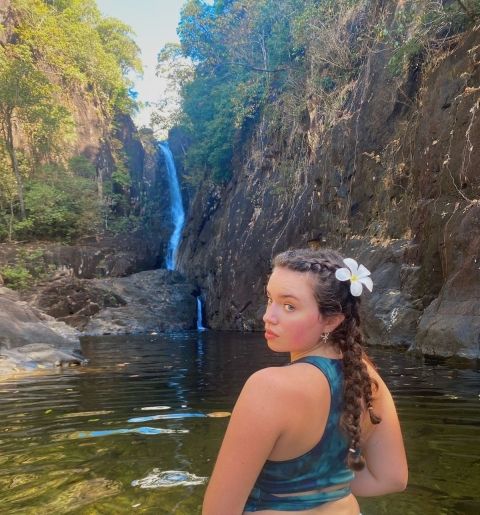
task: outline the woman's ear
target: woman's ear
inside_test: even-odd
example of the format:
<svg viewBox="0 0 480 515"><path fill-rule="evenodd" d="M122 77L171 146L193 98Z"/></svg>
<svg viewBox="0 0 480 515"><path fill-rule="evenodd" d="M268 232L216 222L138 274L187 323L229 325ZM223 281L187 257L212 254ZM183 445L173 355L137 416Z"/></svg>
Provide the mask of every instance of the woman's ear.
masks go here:
<svg viewBox="0 0 480 515"><path fill-rule="evenodd" d="M325 320L325 332L331 333L332 332L345 320L345 315L342 313L338 313L338 314L330 316Z"/></svg>

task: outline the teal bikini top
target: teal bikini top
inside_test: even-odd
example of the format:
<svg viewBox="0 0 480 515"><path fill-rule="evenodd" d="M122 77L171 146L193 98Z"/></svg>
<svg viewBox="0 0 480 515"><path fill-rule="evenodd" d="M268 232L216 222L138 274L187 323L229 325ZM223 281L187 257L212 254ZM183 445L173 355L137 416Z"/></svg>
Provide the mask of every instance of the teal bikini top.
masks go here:
<svg viewBox="0 0 480 515"><path fill-rule="evenodd" d="M267 460L247 501L245 511L252 512L269 509L281 511L307 510L344 497L350 494L350 483L354 476L353 471L347 467L348 442L339 425L342 410L343 388L343 367L340 360L314 356L307 356L292 363L310 363L323 372L330 386L331 397L329 414L324 432L320 440L310 451L293 459L278 461ZM305 492L327 488L327 491L302 494ZM275 494L292 494L279 496Z"/></svg>

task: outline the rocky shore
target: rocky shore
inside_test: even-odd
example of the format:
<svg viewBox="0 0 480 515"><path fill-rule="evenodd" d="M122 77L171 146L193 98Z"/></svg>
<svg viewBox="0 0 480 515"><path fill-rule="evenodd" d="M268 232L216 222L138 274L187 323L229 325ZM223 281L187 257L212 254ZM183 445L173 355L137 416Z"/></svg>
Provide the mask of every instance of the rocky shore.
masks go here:
<svg viewBox="0 0 480 515"><path fill-rule="evenodd" d="M8 288L0 287L0 378L19 372L83 364L85 359L81 356L79 338L84 335L125 334L186 330L196 328L196 308L195 289L180 273L159 269L137 273L126 277L99 279L80 279L67 271L58 275L50 281L37 285L35 289L21 296Z"/></svg>
<svg viewBox="0 0 480 515"><path fill-rule="evenodd" d="M7 288L0 287L0 378L24 371L29 371L67 365L78 365L83 363L83 359L80 353L79 331L31 306L20 298L19 294Z"/></svg>

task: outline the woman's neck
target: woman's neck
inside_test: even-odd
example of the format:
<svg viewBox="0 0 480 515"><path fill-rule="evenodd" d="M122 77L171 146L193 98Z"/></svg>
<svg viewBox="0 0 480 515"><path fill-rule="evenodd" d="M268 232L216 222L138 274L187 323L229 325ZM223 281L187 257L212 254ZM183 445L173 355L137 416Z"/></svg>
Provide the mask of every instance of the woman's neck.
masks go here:
<svg viewBox="0 0 480 515"><path fill-rule="evenodd" d="M342 355L340 351L332 346L322 342L317 344L311 348L304 351L298 352L290 352L290 358L292 362L307 356L317 356L334 359L341 359Z"/></svg>

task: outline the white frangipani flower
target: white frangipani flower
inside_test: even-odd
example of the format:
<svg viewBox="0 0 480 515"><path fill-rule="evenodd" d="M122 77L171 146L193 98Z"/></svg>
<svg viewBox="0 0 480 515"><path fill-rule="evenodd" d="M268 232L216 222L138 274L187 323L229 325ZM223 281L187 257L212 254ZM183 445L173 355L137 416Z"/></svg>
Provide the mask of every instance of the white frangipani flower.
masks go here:
<svg viewBox="0 0 480 515"><path fill-rule="evenodd" d="M351 258L347 258L343 260L347 268L341 268L336 270L335 275L336 278L341 281L345 281L350 280L350 291L353 296L357 297L361 295L363 289L363 285L371 292L373 288L373 283L370 277L370 271L363 265L358 265L357 261Z"/></svg>

